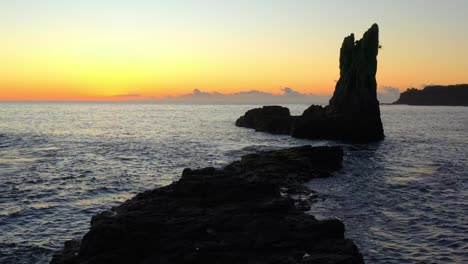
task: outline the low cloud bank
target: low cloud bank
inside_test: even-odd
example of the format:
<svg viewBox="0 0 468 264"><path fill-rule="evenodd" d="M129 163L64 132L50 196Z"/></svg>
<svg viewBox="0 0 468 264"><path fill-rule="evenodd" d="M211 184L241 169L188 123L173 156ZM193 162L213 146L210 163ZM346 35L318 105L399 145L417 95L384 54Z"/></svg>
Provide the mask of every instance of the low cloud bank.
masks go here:
<svg viewBox="0 0 468 264"><path fill-rule="evenodd" d="M162 101L169 102L181 102L204 103L231 103L254 104L327 104L331 96L332 95L321 95L302 93L289 88L282 88L281 93L276 94L255 90L233 93L206 92L196 89L191 93L177 96L168 96L162 99Z"/></svg>
<svg viewBox="0 0 468 264"><path fill-rule="evenodd" d="M287 87L280 89L280 93L277 94L255 90L234 93L206 92L196 88L192 93L184 94L176 96L168 96L161 98L148 97L140 94L126 94L113 96L116 98L128 100L164 102L171 103L208 103L221 104L225 103L244 104L308 104L327 105L332 95L320 95L309 93L302 93ZM378 98L381 103L391 103L397 100L400 93L398 89L393 87L384 86L379 89L377 93Z"/></svg>
<svg viewBox="0 0 468 264"><path fill-rule="evenodd" d="M380 103L392 103L396 101L399 98L400 92L398 88L387 86L382 86L377 92L377 97Z"/></svg>
<svg viewBox="0 0 468 264"><path fill-rule="evenodd" d="M117 95L111 96L114 98L119 99L134 100L145 99L147 98L143 95L139 94L119 94L121 95Z"/></svg>

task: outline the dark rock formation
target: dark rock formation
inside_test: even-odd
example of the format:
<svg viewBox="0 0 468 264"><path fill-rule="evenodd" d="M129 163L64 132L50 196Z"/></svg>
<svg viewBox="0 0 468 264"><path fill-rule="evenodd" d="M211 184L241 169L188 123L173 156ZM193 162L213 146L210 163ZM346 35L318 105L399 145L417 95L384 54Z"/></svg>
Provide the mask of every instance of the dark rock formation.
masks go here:
<svg viewBox="0 0 468 264"><path fill-rule="evenodd" d="M289 134L295 137L315 139L335 139L361 141L371 141L382 140L384 136L376 90L377 86L375 77L377 69L377 57L379 46L379 29L375 23L364 35L361 40L355 41L354 33L344 39L340 52L340 78L337 83L334 94L330 101L328 106L324 107L313 105L306 110L301 116L289 116L289 111L279 106L269 106L251 110L236 121L236 126L253 128L258 131L285 134ZM278 111L271 111L271 109L281 109L281 116Z"/></svg>
<svg viewBox="0 0 468 264"><path fill-rule="evenodd" d="M288 134L291 126L291 121L292 121L289 109L285 107L277 106L264 106L263 108L259 108L250 110L246 112L244 116L240 117L236 122L236 125L239 126L251 128L256 128L257 131L268 132L278 134Z"/></svg>
<svg viewBox="0 0 468 264"><path fill-rule="evenodd" d="M301 183L313 178L324 176L341 167L343 153L340 147L315 147L305 146L289 149L248 155L222 169L208 168L195 170L185 169L180 180L168 186L141 193L132 199L113 209L99 214L92 218L90 231L79 241L67 242L63 251L55 256L51 263L55 264L70 263L114 263L172 263L224 263L350 263L363 263L362 256L352 241L344 238L344 225L338 220L317 221L313 216L301 212L297 198L303 191L298 187Z"/></svg>
<svg viewBox="0 0 468 264"><path fill-rule="evenodd" d="M468 84L457 84L459 85L439 86L428 86L421 90L413 88L408 89L404 92L400 94L400 98L393 104L423 105L434 105L457 106L468 106Z"/></svg>

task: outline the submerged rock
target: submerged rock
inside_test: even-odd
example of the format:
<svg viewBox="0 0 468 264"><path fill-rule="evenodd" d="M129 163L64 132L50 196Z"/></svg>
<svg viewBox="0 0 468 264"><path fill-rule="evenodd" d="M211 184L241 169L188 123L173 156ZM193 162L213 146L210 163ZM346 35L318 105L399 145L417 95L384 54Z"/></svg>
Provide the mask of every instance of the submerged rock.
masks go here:
<svg viewBox="0 0 468 264"><path fill-rule="evenodd" d="M185 169L180 180L167 186L142 193L112 210L96 215L91 222L91 228L81 241L67 242L63 251L53 257L52 264L72 263L205 263L292 263L363 263L362 256L352 241L344 238L344 225L338 220L330 220L320 221L300 210L292 195L303 191L300 184L313 178L329 175L333 171L341 167L343 152L340 147L315 147L306 146L294 148L248 155L222 169L208 168L195 170Z"/></svg>
<svg viewBox="0 0 468 264"><path fill-rule="evenodd" d="M236 126L253 128L258 131L291 135L299 138L322 139L334 139L364 141L376 141L384 138L384 133L380 115L379 101L377 99L377 84L375 76L377 71L377 57L379 46L379 28L375 23L364 35L361 40L355 41L354 33L344 39L340 52L340 77L328 106L324 107L313 105L306 110L301 116L293 116L285 115L286 110L282 110L283 114L279 115L269 112L269 109L279 109L281 106L269 106L248 111L245 115L236 121Z"/></svg>

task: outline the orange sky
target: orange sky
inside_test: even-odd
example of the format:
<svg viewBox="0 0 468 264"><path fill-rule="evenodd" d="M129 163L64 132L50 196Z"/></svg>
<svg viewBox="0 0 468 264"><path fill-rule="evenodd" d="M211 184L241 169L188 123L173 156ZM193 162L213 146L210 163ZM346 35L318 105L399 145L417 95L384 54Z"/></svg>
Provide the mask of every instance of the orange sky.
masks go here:
<svg viewBox="0 0 468 264"><path fill-rule="evenodd" d="M425 84L451 84L468 82L468 34L461 34L466 28L466 14L461 10L468 5L463 1L416 1L410 5L401 0L391 4L358 1L353 5L344 4L339 1L298 1L295 5L273 1L268 5L263 1L215 3L211 1L181 1L184 5L130 1L113 2L109 1L67 1L45 0L39 5L35 1L21 0L0 2L0 33L0 100L126 100L120 95L133 94L158 98L189 93L196 88L206 91L228 93L251 90L279 93L281 87L290 87L303 93L331 94L339 77L338 64L339 48L344 37L354 31L358 37L374 22L380 23L382 48L379 55L378 86L390 86L403 90L411 86L419 87ZM355 4L359 7L360 16L348 16Z"/></svg>

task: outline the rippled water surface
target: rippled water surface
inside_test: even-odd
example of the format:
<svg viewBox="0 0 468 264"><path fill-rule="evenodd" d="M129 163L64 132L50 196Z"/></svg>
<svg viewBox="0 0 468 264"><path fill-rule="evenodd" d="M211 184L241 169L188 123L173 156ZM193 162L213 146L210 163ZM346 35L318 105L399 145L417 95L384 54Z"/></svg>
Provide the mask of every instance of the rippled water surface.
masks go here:
<svg viewBox="0 0 468 264"><path fill-rule="evenodd" d="M337 217L343 220L347 228L347 236L355 240L368 263L468 263L468 180L468 107L431 107L383 106L381 110L387 139L377 144L353 145L330 141L312 141L259 133L234 126L235 119L253 106L245 105L178 105L94 103L0 103L0 263L47 263L54 251L60 248L65 240L83 235L89 227L89 220L93 214L128 199L140 191L167 184L177 179L185 167L223 166L247 153L262 150L307 144L318 145L344 145L346 154L344 168L334 177L312 181L307 185L320 193L320 199L310 212L320 218ZM300 114L307 106L295 105L290 107L295 114Z"/></svg>

